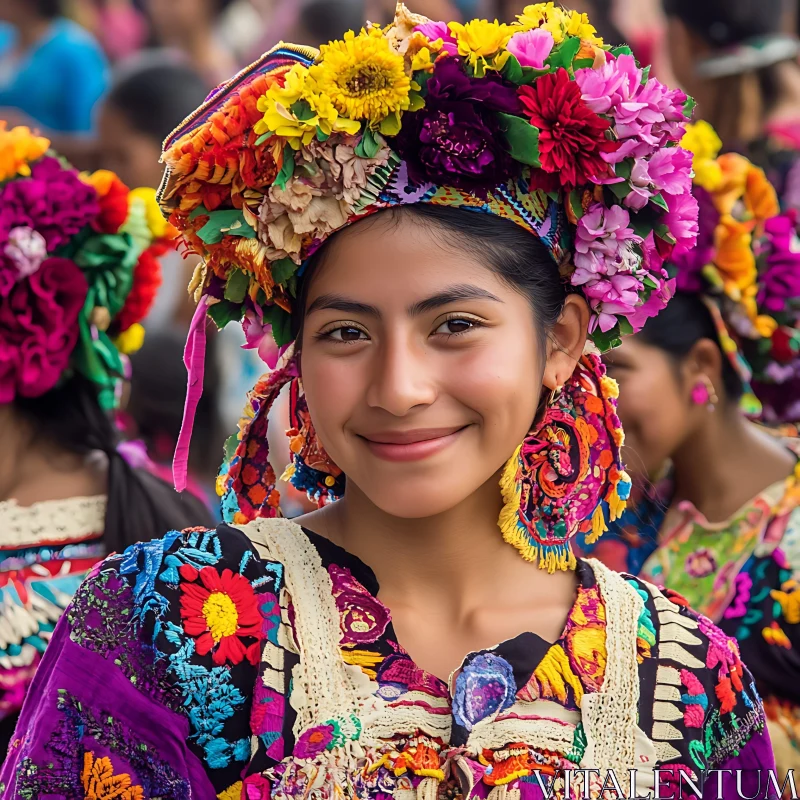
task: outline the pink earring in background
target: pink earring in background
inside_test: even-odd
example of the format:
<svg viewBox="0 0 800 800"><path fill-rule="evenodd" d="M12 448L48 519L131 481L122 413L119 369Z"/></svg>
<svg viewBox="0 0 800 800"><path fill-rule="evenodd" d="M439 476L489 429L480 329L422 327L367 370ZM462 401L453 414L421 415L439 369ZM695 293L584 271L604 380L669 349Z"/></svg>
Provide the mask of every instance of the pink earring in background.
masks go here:
<svg viewBox="0 0 800 800"><path fill-rule="evenodd" d="M692 390L691 396L692 402L696 405L707 405L709 412L714 411L715 407L718 402L718 396L717 396L712 383L708 377L704 375L695 385Z"/></svg>

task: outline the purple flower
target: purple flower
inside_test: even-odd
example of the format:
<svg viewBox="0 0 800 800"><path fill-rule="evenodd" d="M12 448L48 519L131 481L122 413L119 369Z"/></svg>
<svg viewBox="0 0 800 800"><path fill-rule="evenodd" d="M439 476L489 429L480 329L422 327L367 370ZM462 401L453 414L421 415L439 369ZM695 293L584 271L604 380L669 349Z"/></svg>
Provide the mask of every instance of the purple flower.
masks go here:
<svg viewBox="0 0 800 800"><path fill-rule="evenodd" d="M517 689L512 667L508 662L496 654L490 652L478 655L469 662L457 676L453 705L453 715L456 722L469 732L480 721L513 705Z"/></svg>
<svg viewBox="0 0 800 800"><path fill-rule="evenodd" d="M515 87L494 73L479 79L468 78L459 59L444 57L437 61L432 77L428 81L425 108L417 112L404 114L402 130L394 140L395 149L407 163L409 176L415 183L431 182L454 187L476 194L485 195L487 190L507 180L518 166L508 153L496 113L521 114L521 106Z"/></svg>
<svg viewBox="0 0 800 800"><path fill-rule="evenodd" d="M611 276L620 271L630 273L636 269L641 260L631 247L634 243L641 243L641 239L630 227L630 216L628 211L619 206L606 207L600 203L593 203L577 224L574 261L576 269L571 278L572 285L584 285L592 282L601 277Z"/></svg>
<svg viewBox="0 0 800 800"><path fill-rule="evenodd" d="M537 69L542 69L554 46L554 39L551 33L544 29L540 28L534 30L516 33L509 41L506 49L517 58L521 66Z"/></svg>
<svg viewBox="0 0 800 800"><path fill-rule="evenodd" d="M769 243L769 254L766 261L767 268L761 278L758 299L759 305L769 313L778 313L791 310L788 304L800 298L800 244L796 231L796 213L790 212L769 219L765 224L765 233Z"/></svg>
<svg viewBox="0 0 800 800"><path fill-rule="evenodd" d="M295 758L302 759L308 759L313 758L325 751L334 738L335 731L333 725L321 725L308 729L300 735L295 745L293 754Z"/></svg>
<svg viewBox="0 0 800 800"><path fill-rule="evenodd" d="M16 396L36 398L55 386L67 366L79 334L78 317L83 307L88 288L84 275L72 261L62 258L49 258L28 278L15 284L0 305L0 403L10 403Z"/></svg>
<svg viewBox="0 0 800 800"><path fill-rule="evenodd" d="M698 202L692 193L674 195L667 192L662 193L668 207L668 211L662 218L662 222L666 225L669 232L676 241L675 251L679 254L694 247L698 236Z"/></svg>
<svg viewBox="0 0 800 800"><path fill-rule="evenodd" d="M51 253L70 239L100 214L96 189L81 181L76 170L63 168L57 159L47 156L33 165L30 177L14 180L4 185L0 193L0 241L4 241L13 227L30 227L43 236L47 246L47 252Z"/></svg>
<svg viewBox="0 0 800 800"><path fill-rule="evenodd" d="M273 337L271 324L263 324L263 317L260 307L256 306L256 310L247 309L242 324L246 340L242 348L248 350L256 349L260 358L265 362L270 369L275 369L281 352Z"/></svg>
<svg viewBox="0 0 800 800"><path fill-rule="evenodd" d="M717 563L713 553L708 548L701 548L687 555L685 563L685 570L691 577L698 578L703 578L714 573L717 569Z"/></svg>
<svg viewBox="0 0 800 800"><path fill-rule="evenodd" d="M654 78L642 84L643 74L632 56L622 55L617 58L608 55L605 65L598 69L587 68L576 71L575 77L585 102L594 112L612 117L615 123L615 132L622 145L617 151L603 155L609 163L617 163L630 156L641 157L649 155L668 142L677 142L682 137L687 119L682 110L687 98L684 92L669 89Z"/></svg>
<svg viewBox="0 0 800 800"><path fill-rule="evenodd" d="M448 26L445 22L439 21L429 21L429 22L416 26L413 31L421 33L431 42L441 39L443 43L443 51L451 55L458 55L458 50L457 41L452 35Z"/></svg>
<svg viewBox="0 0 800 800"><path fill-rule="evenodd" d="M333 592L340 615L340 623L342 631L341 645L359 645L374 642L382 636L390 620L389 611L383 604L369 593L352 575L349 570L332 564L327 568L333 585Z"/></svg>

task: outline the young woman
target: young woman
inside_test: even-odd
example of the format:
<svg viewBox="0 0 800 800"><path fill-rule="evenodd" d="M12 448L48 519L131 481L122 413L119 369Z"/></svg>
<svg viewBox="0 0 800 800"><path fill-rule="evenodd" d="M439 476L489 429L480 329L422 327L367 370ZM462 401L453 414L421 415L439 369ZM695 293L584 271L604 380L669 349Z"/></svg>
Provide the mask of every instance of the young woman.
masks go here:
<svg viewBox="0 0 800 800"><path fill-rule="evenodd" d="M776 188L783 207L800 209L800 168L797 155L800 150L800 67L798 60L800 45L794 26L787 26L787 4L781 0L710 0L700 3L689 0L664 0L669 23L667 38L673 69L681 86L697 100L699 114L717 130L727 148L743 152L766 170L770 180Z"/></svg>
<svg viewBox="0 0 800 800"><path fill-rule="evenodd" d="M5 754L23 699L58 619L90 568L105 556L150 535L153 526L184 527L210 518L200 504L182 500L167 484L128 465L117 448L118 438L110 412L118 403L126 370L124 351L134 348L143 333L139 323L157 286L158 254L168 245L153 193L131 192L111 173L103 171L83 177L48 151L49 142L24 129L0 130L0 442L0 702L0 744Z"/></svg>
<svg viewBox="0 0 800 800"><path fill-rule="evenodd" d="M797 532L800 525L800 492L797 439L784 439L751 421L759 417L773 423L800 419L798 372L798 304L800 300L800 253L793 214L777 215L777 198L761 172L740 156L730 153L713 160L697 158L695 194L700 204L700 233L696 250L674 256L679 291L661 314L609 356L609 370L621 386L620 414L626 431L626 459L642 497L590 552L608 564L681 592L691 605L737 639L764 699L779 768L800 768L800 699L795 678L800 677L800 595L796 578L800 563ZM696 145L714 132L699 123L684 139L683 145Z"/></svg>
<svg viewBox="0 0 800 800"><path fill-rule="evenodd" d="M607 50L586 18L543 5L529 7L514 25L434 23L401 9L392 27L366 30L314 51L283 45L224 86L166 144L162 204L206 262L196 281L200 305L186 350L190 369L187 432L201 379L204 317L271 327L283 359L253 390L220 484L229 523L214 531L174 533L109 560L84 584L58 632L1 777L8 798L117 790L128 797L213 797L521 798L598 796L604 785L628 796L670 786L687 796L730 797L737 781L776 797L763 774L773 763L762 707L733 641L674 596L571 555L570 538L580 530L599 534L622 510L630 485L618 458L621 439L614 396L598 356L637 316L657 313L669 295L659 254L694 239L689 154L676 147L686 121L687 97L646 76L623 50ZM323 502L299 524L277 518L276 477L269 464L267 421L274 398L289 385L293 481ZM178 488L184 483L185 436L174 465Z"/></svg>

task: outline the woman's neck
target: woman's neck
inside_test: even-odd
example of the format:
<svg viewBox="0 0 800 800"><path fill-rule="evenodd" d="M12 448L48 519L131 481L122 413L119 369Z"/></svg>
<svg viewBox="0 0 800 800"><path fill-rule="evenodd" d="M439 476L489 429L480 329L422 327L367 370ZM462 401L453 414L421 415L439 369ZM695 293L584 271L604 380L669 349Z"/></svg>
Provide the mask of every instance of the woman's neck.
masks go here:
<svg viewBox="0 0 800 800"><path fill-rule="evenodd" d="M748 421L736 410L725 411L720 408L692 433L673 456L675 487L674 502L688 500L711 522L724 522L760 492L791 474L796 459L778 440Z"/></svg>
<svg viewBox="0 0 800 800"><path fill-rule="evenodd" d="M767 117L767 123L778 123L790 121L796 122L800 120L800 67L794 62L787 62L776 66L779 84L779 95L775 102L769 110Z"/></svg>

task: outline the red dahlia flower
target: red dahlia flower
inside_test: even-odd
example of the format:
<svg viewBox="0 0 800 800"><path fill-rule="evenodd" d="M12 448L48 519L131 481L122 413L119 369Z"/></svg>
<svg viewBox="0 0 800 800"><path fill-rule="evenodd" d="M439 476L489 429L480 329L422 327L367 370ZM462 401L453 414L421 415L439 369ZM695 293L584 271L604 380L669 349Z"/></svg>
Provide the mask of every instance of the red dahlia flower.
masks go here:
<svg viewBox="0 0 800 800"><path fill-rule="evenodd" d="M227 661L235 665L241 663L245 657L252 665L258 663L260 656L260 641L263 637L257 598L251 585L245 577L226 568L220 575L211 565L198 570L190 565L183 565L179 570L182 580L180 586L181 592L180 609L186 633L196 639L196 651L201 656L213 651L212 660L215 665L221 666ZM248 647L242 642L243 637L254 640Z"/></svg>
<svg viewBox="0 0 800 800"><path fill-rule="evenodd" d="M525 114L539 131L540 161L544 172L558 174L561 185L568 190L589 182L594 178L609 175L610 169L600 154L613 152L619 147L619 143L606 140L605 133L610 127L610 122L589 109L582 99L580 89L576 83L571 81L566 70L562 68L556 72L539 77L532 86L522 86L519 91Z"/></svg>
<svg viewBox="0 0 800 800"><path fill-rule="evenodd" d="M134 270L132 287L117 318L117 325L120 332L124 332L134 324L142 321L147 315L153 304L158 290L162 283L161 267L158 258L168 250L170 245L166 243L157 242L146 249L141 255Z"/></svg>

